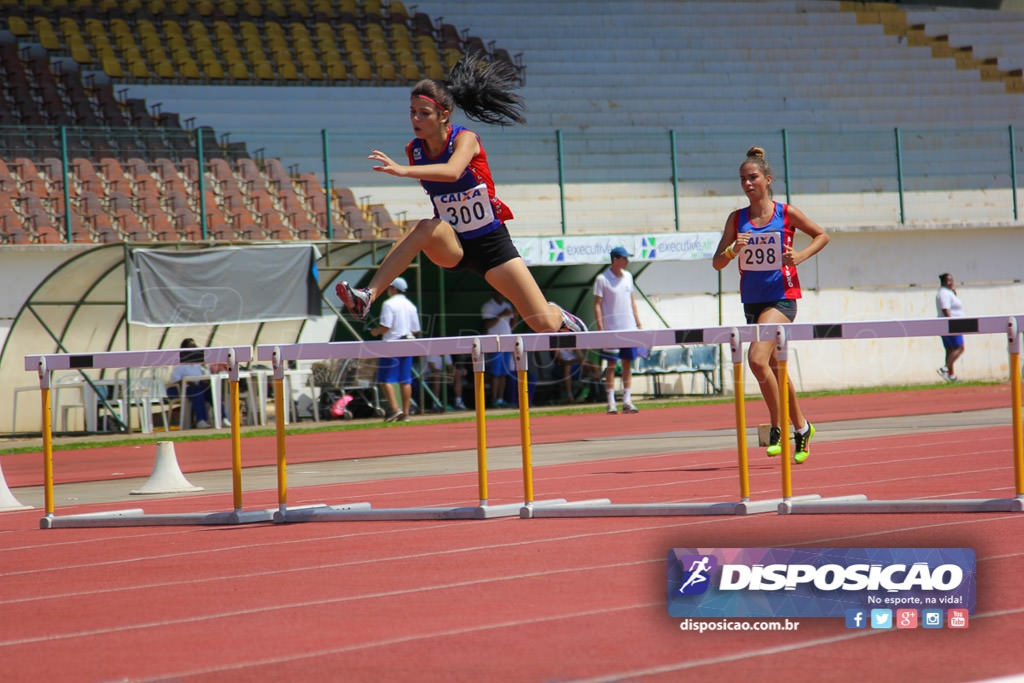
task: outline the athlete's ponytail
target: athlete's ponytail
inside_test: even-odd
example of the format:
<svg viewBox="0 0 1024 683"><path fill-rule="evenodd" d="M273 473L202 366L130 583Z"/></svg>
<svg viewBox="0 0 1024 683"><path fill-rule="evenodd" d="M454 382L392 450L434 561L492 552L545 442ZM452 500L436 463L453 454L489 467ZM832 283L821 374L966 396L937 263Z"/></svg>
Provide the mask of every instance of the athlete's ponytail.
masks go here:
<svg viewBox="0 0 1024 683"><path fill-rule="evenodd" d="M445 81L427 79L415 84L411 96L419 96L433 102L442 109L450 112L457 106L470 118L485 123L502 125L525 122L523 101L520 96L511 92L516 86L516 74L513 66L501 61L488 61L475 55L466 54L454 65Z"/></svg>

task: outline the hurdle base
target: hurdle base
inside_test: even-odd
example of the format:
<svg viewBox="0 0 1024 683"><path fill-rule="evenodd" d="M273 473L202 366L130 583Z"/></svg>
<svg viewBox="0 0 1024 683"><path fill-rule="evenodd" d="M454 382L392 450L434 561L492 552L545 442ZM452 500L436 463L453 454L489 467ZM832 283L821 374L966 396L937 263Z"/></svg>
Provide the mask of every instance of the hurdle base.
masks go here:
<svg viewBox="0 0 1024 683"><path fill-rule="evenodd" d="M273 510L234 511L221 513L147 514L140 508L120 510L61 516L45 516L40 521L40 529L65 528L87 528L145 526L210 525L235 525L273 521Z"/></svg>
<svg viewBox="0 0 1024 683"><path fill-rule="evenodd" d="M531 510L525 507L521 511L521 518L571 518L596 517L684 516L741 515L775 512L781 499L754 501L707 503L658 503L636 504L611 504L608 499L597 499L535 508ZM799 497L806 500L820 498L814 494Z"/></svg>
<svg viewBox="0 0 1024 683"><path fill-rule="evenodd" d="M865 513L885 514L890 513L954 513L977 512L1024 512L1024 498L996 499L921 500L869 500L863 494L815 501L785 501L779 505L779 514Z"/></svg>
<svg viewBox="0 0 1024 683"><path fill-rule="evenodd" d="M373 509L369 503L354 503L342 505L326 505L308 506L304 508L288 508L284 512L278 511L274 516L274 521L280 523L319 521L381 521L448 520L485 519L518 516L524 504L520 503L493 505L484 505L449 508L387 508ZM566 503L565 498L537 502L542 506Z"/></svg>

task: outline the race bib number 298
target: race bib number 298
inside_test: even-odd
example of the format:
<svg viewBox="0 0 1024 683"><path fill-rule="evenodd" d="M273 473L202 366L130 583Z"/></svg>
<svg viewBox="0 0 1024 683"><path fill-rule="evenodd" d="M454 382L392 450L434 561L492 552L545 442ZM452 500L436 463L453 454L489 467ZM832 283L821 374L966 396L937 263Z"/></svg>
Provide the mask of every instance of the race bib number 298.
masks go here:
<svg viewBox="0 0 1024 683"><path fill-rule="evenodd" d="M760 234L751 234L749 242L741 249L740 256L743 270L750 271L762 271L777 270L782 267L782 245L781 232L769 232Z"/></svg>
<svg viewBox="0 0 1024 683"><path fill-rule="evenodd" d="M432 199L439 217L447 222L458 232L466 232L485 227L493 223L494 216L486 185L480 184L466 191L433 196Z"/></svg>

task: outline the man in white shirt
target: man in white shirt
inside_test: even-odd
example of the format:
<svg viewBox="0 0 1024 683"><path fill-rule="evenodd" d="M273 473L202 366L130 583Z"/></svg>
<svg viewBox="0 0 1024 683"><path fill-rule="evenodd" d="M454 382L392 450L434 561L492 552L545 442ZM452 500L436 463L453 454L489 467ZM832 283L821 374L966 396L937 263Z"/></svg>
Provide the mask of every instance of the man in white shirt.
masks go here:
<svg viewBox="0 0 1024 683"><path fill-rule="evenodd" d="M625 269L632 255L619 245L610 251L611 267L596 277L593 290L595 317L598 330L631 330L640 329L641 325L634 294L635 289L632 274ZM635 413L639 411L631 400L631 386L632 364L637 355L637 349L632 347L615 349L603 349L600 357L607 362L605 373L608 405L607 414L618 413L614 390L614 378L617 361L622 361L623 413Z"/></svg>
<svg viewBox="0 0 1024 683"><path fill-rule="evenodd" d="M939 317L964 317L963 305L956 292L954 277L948 273L944 273L939 276L940 287L936 296L936 306ZM937 369L938 374L949 383L959 380L954 371L954 362L960 358L964 351L964 342L963 335L941 336L945 352L945 365Z"/></svg>
<svg viewBox="0 0 1024 683"><path fill-rule="evenodd" d="M484 303L481 310L485 331L489 335L507 335L511 333L516 320L515 308L499 291L494 291L491 299ZM509 352L496 352L485 355L485 365L486 371L491 377L491 405L496 408L502 408L507 406L504 397L507 376L514 376L515 370L513 354Z"/></svg>
<svg viewBox="0 0 1024 683"><path fill-rule="evenodd" d="M409 286L404 278L398 276L387 289L388 298L383 303L380 320L380 325L370 330L372 336L381 336L383 340L407 339L419 335L421 330L418 313L415 305L404 295ZM413 357L379 358L377 380L382 385L382 390L393 411L385 417L385 421L405 421L410 413L412 393L412 369ZM400 384L402 405L400 410L393 383Z"/></svg>

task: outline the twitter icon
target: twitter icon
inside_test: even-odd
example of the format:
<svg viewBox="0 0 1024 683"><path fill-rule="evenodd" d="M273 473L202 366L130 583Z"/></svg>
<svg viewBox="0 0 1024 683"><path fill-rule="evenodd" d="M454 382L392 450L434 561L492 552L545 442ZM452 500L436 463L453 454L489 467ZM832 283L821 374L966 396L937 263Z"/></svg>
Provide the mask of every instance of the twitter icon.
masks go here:
<svg viewBox="0 0 1024 683"><path fill-rule="evenodd" d="M875 629L887 629L892 628L892 609L871 609L871 627Z"/></svg>

